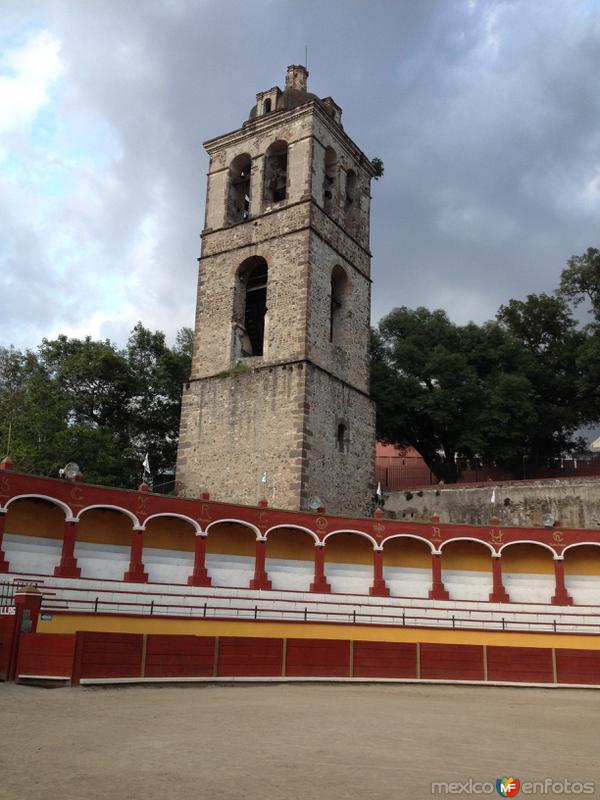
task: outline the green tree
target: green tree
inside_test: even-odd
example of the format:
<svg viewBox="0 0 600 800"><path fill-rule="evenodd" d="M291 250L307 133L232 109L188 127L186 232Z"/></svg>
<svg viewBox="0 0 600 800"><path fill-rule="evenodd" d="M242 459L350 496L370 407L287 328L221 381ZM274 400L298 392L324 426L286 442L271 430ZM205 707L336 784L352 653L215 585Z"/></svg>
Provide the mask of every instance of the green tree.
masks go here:
<svg viewBox="0 0 600 800"><path fill-rule="evenodd" d="M143 455L149 451L154 475L172 474L175 460L182 386L190 374L192 334L188 328L179 332L174 347L166 346L164 334L148 330L137 324L124 351L108 341L97 342L88 337L82 340L60 336L55 340L44 340L36 353L0 348L0 450L7 450L10 429L10 454L19 469L54 476L68 460L80 463L88 482L133 488L141 480Z"/></svg>
<svg viewBox="0 0 600 800"><path fill-rule="evenodd" d="M160 479L173 471L176 457L181 407L182 384L190 377L193 336L190 329L184 328L178 333L174 348L167 347L164 334L159 331L153 332L138 323L132 331L127 345L126 354L130 372L134 379L133 391L129 401L129 411L131 419L130 441L141 460L148 453L153 474Z"/></svg>
<svg viewBox="0 0 600 800"><path fill-rule="evenodd" d="M591 305L591 310L595 317L596 322L600 322L600 250L590 247L583 255L571 257L567 263L567 268L561 273L560 292L563 297L568 299L577 305L587 299Z"/></svg>
<svg viewBox="0 0 600 800"><path fill-rule="evenodd" d="M382 319L373 337L371 387L377 406L377 430L380 438L403 446L410 445L417 449L435 475L446 481L456 481L457 475L457 457L493 458L496 463L513 464L522 459L522 440L535 415L530 386L522 364L523 353L520 344L497 323L456 326L442 310L430 311L421 307L413 311L402 306Z"/></svg>
<svg viewBox="0 0 600 800"><path fill-rule="evenodd" d="M541 464L579 446L576 432L579 427L593 420L595 413L591 396L585 384L585 373L581 368L581 354L588 337L586 332L579 329L568 305L563 297L531 294L525 301L512 300L498 311L498 318L509 331L522 342L526 352L525 370L531 384L538 418L536 424L527 437L527 455L531 465Z"/></svg>
<svg viewBox="0 0 600 800"><path fill-rule="evenodd" d="M22 470L48 475L55 475L64 462L60 463L60 456L57 452L56 443L57 436L63 430L68 413L68 402L59 388L52 380L35 354L30 352L22 353L13 349L0 348L0 453L10 456Z"/></svg>
<svg viewBox="0 0 600 800"><path fill-rule="evenodd" d="M458 476L456 458L476 458L521 474L524 462L559 454L568 445L583 416L577 402L577 389L572 387L576 356L581 340L567 309L552 298L542 297L538 301L530 297L525 305L513 301L500 315L501 322L457 326L441 310L397 308L381 321L372 341L371 391L377 404L377 430L379 438L403 446L410 445L419 451L434 474L445 481L455 481ZM563 322L557 326L556 317L561 310Z"/></svg>

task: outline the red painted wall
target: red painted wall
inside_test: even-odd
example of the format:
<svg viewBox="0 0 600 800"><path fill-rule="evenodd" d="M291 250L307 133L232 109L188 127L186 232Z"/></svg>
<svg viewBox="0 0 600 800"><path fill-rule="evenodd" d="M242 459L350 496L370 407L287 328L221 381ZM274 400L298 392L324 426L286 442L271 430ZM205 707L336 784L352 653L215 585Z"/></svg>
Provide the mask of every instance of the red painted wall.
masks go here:
<svg viewBox="0 0 600 800"><path fill-rule="evenodd" d="M145 677L211 677L213 673L215 642L215 637L207 637L188 635L157 635L151 634L147 638Z"/></svg>
<svg viewBox="0 0 600 800"><path fill-rule="evenodd" d="M0 616L0 680L5 680L8 671L11 654L14 632L14 628L16 617L11 615L3 616Z"/></svg>
<svg viewBox="0 0 600 800"><path fill-rule="evenodd" d="M540 682L553 683L552 652L550 648L526 648L495 646L488 646L487 650L488 670L488 681L509 681Z"/></svg>
<svg viewBox="0 0 600 800"><path fill-rule="evenodd" d="M21 635L17 664L17 674L73 677L74 684L81 678L142 677L143 636L139 634L123 634L80 632L76 634L25 634ZM145 678L212 677L217 643L215 637L168 635L148 635L146 639ZM277 638L221 637L218 643L217 675L221 677L277 677L282 675L284 660L284 640ZM287 640L285 675L292 677L348 677L350 673L351 642L344 640L292 639ZM417 678L417 645L411 643L369 642L355 641L352 673L355 677L390 678ZM552 651L548 648L528 648L487 646L488 681L553 683ZM423 680L484 680L483 647L477 645L420 644L420 675ZM600 684L600 651L556 649L557 683ZM7 667L10 624L3 620L0 624L1 668Z"/></svg>
<svg viewBox="0 0 600 800"><path fill-rule="evenodd" d="M339 640L294 639L287 639L287 653L286 676L302 676L345 677L349 676L350 658L350 641Z"/></svg>
<svg viewBox="0 0 600 800"><path fill-rule="evenodd" d="M76 634L52 634L30 633L21 635L17 664L17 675L33 675L70 678L72 674L75 648Z"/></svg>
<svg viewBox="0 0 600 800"><path fill-rule="evenodd" d="M421 666L421 679L472 680L484 680L483 646L477 645L428 644L421 644L420 650Z"/></svg>
<svg viewBox="0 0 600 800"><path fill-rule="evenodd" d="M229 637L221 637L219 643L218 676L281 676L283 661L283 639L273 638Z"/></svg>
<svg viewBox="0 0 600 800"><path fill-rule="evenodd" d="M568 649L556 649L557 683L600 684L600 651L587 651Z"/></svg>
<svg viewBox="0 0 600 800"><path fill-rule="evenodd" d="M142 634L127 634L84 632L79 632L77 645L76 664L75 668L80 678L133 677L140 677L142 654L143 638Z"/></svg>
<svg viewBox="0 0 600 800"><path fill-rule="evenodd" d="M358 677L406 678L417 678L417 644L411 643L354 641L353 676Z"/></svg>

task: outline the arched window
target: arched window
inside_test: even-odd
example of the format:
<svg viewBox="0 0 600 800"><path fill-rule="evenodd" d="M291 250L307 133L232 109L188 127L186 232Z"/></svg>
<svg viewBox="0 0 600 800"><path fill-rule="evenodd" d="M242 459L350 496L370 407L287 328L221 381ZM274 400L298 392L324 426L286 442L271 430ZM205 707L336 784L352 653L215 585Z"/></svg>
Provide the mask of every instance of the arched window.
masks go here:
<svg viewBox="0 0 600 800"><path fill-rule="evenodd" d="M274 203L285 200L287 192L287 173L288 147L286 141L278 140L271 145L267 151L265 157L264 196L266 204Z"/></svg>
<svg viewBox="0 0 600 800"><path fill-rule="evenodd" d="M358 190L358 175L352 170L348 170L346 177L345 217L347 222L354 222L357 216L359 203Z"/></svg>
<svg viewBox="0 0 600 800"><path fill-rule="evenodd" d="M271 110L271 100L272 99L268 98L264 101L264 113L269 113Z"/></svg>
<svg viewBox="0 0 600 800"><path fill-rule="evenodd" d="M324 185L323 186L323 205L326 213L331 214L335 207L337 192L337 154L333 148L327 147L325 154Z"/></svg>
<svg viewBox="0 0 600 800"><path fill-rule="evenodd" d="M265 319L267 311L267 296L268 266L264 258L256 256L250 258L243 262L238 271L239 289L240 300L242 297L244 302L236 304L236 314L241 335L238 351L242 357L262 356L264 351Z"/></svg>
<svg viewBox="0 0 600 800"><path fill-rule="evenodd" d="M336 344L340 343L343 335L344 319L344 301L347 288L347 276L342 267L336 265L332 271L331 280L330 315L330 341Z"/></svg>
<svg viewBox="0 0 600 800"><path fill-rule="evenodd" d="M228 215L228 222L231 224L249 219L250 209L251 173L251 157L247 154L241 154L232 161L229 171Z"/></svg>

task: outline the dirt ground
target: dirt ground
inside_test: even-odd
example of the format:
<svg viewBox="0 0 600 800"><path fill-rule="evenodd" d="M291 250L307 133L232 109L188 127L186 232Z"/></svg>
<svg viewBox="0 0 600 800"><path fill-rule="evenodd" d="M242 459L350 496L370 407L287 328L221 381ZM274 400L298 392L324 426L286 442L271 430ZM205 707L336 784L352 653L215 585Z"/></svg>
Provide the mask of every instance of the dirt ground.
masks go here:
<svg viewBox="0 0 600 800"><path fill-rule="evenodd" d="M494 781L507 774L524 780L561 779L596 781L595 797L600 796L600 693L594 691L406 685L332 685L184 686L52 689L0 684L0 798L12 800L106 800L168 800L208 798L212 800L318 800L431 798L431 781ZM494 794L470 794L474 797L499 796Z"/></svg>

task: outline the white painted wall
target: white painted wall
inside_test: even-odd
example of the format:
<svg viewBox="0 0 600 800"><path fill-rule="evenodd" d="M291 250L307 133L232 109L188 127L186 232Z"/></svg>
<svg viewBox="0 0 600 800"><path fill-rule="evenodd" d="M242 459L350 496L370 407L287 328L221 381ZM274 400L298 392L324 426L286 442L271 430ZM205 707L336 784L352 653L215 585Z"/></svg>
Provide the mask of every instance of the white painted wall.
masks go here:
<svg viewBox="0 0 600 800"><path fill-rule="evenodd" d="M194 553L190 551L179 551L145 547L143 553L143 562L150 581L157 582L186 584L193 571L194 559Z"/></svg>
<svg viewBox="0 0 600 800"><path fill-rule="evenodd" d="M254 575L254 557L219 554L206 554L206 565L209 576L212 577L213 585L227 587L248 587L250 582Z"/></svg>
<svg viewBox="0 0 600 800"><path fill-rule="evenodd" d="M464 570L442 570L442 577L445 587L452 599L482 601L488 600L493 587L493 577L491 572L484 572Z"/></svg>
<svg viewBox="0 0 600 800"><path fill-rule="evenodd" d="M550 603L555 590L555 580L553 575L514 573L503 573L503 583L511 601L527 603L529 602L544 603Z"/></svg>
<svg viewBox="0 0 600 800"><path fill-rule="evenodd" d="M76 542L74 552L78 565L81 569L81 577L114 580L122 580L123 576L129 565L130 546L123 546L82 542Z"/></svg>
<svg viewBox="0 0 600 800"><path fill-rule="evenodd" d="M354 594L368 594L373 578L373 568L369 565L342 564L333 562L325 562L325 575L331 587L331 592Z"/></svg>
<svg viewBox="0 0 600 800"><path fill-rule="evenodd" d="M11 571L18 572L26 572L40 574L52 575L56 566L60 563L62 544L60 540L42 537L34 537L5 533L3 540L3 549L10 566Z"/></svg>
<svg viewBox="0 0 600 800"><path fill-rule="evenodd" d="M575 604L582 605L600 605L600 576L567 576L564 577L567 590L573 598Z"/></svg>
<svg viewBox="0 0 600 800"><path fill-rule="evenodd" d="M386 583L390 591L391 596L402 597L408 597L427 598L431 585L431 569L423 569L400 567L390 567L384 566L383 572Z"/></svg>
<svg viewBox="0 0 600 800"><path fill-rule="evenodd" d="M288 590L309 591L314 574L314 561L276 559L266 558L266 569L274 590Z"/></svg>

